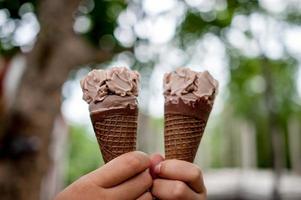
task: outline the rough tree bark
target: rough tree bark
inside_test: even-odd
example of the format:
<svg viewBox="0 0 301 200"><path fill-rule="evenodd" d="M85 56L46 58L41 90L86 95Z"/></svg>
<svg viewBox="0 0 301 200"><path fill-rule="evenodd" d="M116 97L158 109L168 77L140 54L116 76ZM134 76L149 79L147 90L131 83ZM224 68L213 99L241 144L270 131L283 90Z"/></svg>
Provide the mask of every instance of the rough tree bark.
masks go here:
<svg viewBox="0 0 301 200"><path fill-rule="evenodd" d="M111 54L107 52L95 49L87 43L80 36L73 34L73 15L77 8L80 0L44 0L40 2L38 9L38 17L40 22L41 28L37 41L32 51L26 56L27 66L22 78L12 109L8 112L0 123L4 127L4 131L0 131L0 195L1 199L12 200L36 200L40 198L40 187L42 178L45 173L50 162L48 152L49 143L55 117L59 114L61 103L61 88L70 71L79 65L91 62L102 62L110 58Z"/></svg>

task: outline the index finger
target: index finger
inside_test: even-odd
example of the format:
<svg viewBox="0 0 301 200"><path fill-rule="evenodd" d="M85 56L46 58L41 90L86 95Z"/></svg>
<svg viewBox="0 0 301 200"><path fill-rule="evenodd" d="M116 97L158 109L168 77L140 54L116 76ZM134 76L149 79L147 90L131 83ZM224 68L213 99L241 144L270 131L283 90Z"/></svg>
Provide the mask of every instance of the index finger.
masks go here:
<svg viewBox="0 0 301 200"><path fill-rule="evenodd" d="M154 170L155 172L159 177L173 180L177 180L185 182L197 193L206 192L206 190L200 168L196 165L185 161L172 159L173 160L167 160L163 161L156 166Z"/></svg>
<svg viewBox="0 0 301 200"><path fill-rule="evenodd" d="M100 168L88 174L88 175L95 184L104 188L108 188L117 185L134 176L150 167L151 163L149 157L145 153L137 151L133 152L130 152L122 155L112 160Z"/></svg>

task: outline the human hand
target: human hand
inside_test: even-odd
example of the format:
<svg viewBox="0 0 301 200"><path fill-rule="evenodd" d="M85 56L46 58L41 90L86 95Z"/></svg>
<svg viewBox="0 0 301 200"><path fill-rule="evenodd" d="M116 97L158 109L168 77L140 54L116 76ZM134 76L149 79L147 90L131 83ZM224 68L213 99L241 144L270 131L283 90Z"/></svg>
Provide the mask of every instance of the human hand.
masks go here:
<svg viewBox="0 0 301 200"><path fill-rule="evenodd" d="M151 190L152 195L159 199L170 200L178 200L182 199L189 200L206 200L206 190L203 179L201 171L197 165L187 162L179 160L171 159L173 160L166 160L161 156L157 154L151 157L152 167L151 171L155 179L153 182L152 192Z"/></svg>
<svg viewBox="0 0 301 200"><path fill-rule="evenodd" d="M96 200L131 200L135 199L140 200L152 200L152 196L148 190L152 184L152 178L148 169L151 165L150 158L146 154L136 151L134 152L127 153L116 158L106 164L100 168L82 177L68 187L57 196L55 200L82 200L87 199Z"/></svg>

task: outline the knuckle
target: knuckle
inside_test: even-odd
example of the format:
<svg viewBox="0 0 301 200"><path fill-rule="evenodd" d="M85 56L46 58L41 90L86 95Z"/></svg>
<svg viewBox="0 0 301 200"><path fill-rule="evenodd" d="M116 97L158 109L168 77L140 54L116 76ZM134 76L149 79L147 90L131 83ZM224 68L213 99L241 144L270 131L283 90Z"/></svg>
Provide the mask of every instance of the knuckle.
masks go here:
<svg viewBox="0 0 301 200"><path fill-rule="evenodd" d="M197 166L195 164L193 170L191 170L191 177L192 181L196 181L200 179L202 175L201 169Z"/></svg>
<svg viewBox="0 0 301 200"><path fill-rule="evenodd" d="M176 181L174 186L172 194L173 194L173 198L176 199L183 199L185 197L186 185L185 183L180 181Z"/></svg>
<svg viewBox="0 0 301 200"><path fill-rule="evenodd" d="M125 161L126 163L131 169L136 170L140 169L142 163L142 159L138 156L135 154L129 154Z"/></svg>

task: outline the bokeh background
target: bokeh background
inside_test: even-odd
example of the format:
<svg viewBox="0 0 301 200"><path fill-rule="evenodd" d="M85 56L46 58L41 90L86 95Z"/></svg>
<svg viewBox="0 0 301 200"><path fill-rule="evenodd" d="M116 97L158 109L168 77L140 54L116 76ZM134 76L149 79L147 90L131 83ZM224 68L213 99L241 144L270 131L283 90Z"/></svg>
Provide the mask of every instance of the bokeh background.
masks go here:
<svg viewBox="0 0 301 200"><path fill-rule="evenodd" d="M93 68L104 69L114 66L125 66L139 71L142 77L139 101L139 110L138 149L150 154L156 152L164 153L163 138L163 112L162 79L164 74L180 66L185 66L197 71L208 70L220 83L219 92L195 161L203 170L208 193L208 199L301 199L301 11L301 2L297 0L210 0L127 0L45 0L41 1L29 0L0 0L0 196L5 199L52 199L56 193L81 176L101 166L103 163L89 118L88 105L83 101L79 80Z"/></svg>

